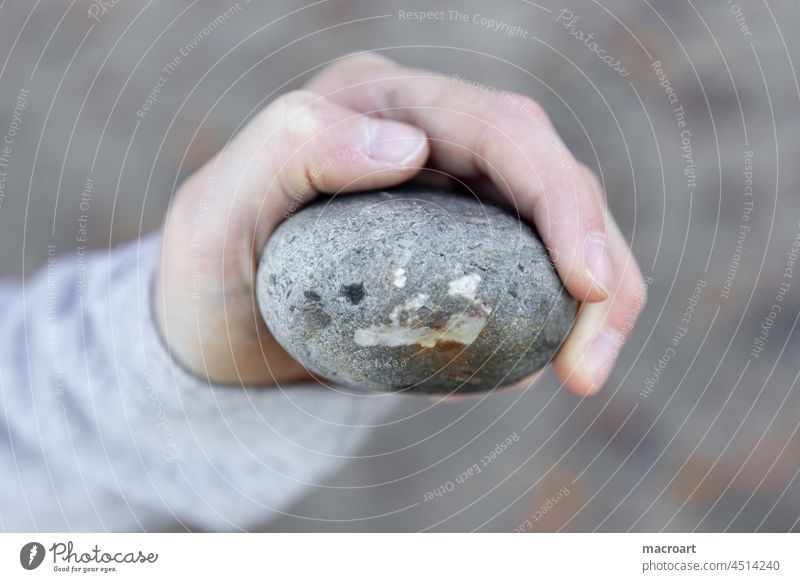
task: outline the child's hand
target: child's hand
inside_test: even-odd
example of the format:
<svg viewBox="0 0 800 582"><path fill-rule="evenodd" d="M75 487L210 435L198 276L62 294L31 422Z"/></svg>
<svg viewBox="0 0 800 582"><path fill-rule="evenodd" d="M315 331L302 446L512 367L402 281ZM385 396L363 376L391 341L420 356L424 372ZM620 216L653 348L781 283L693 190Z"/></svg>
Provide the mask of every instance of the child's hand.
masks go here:
<svg viewBox="0 0 800 582"><path fill-rule="evenodd" d="M404 68L380 56L350 56L323 70L304 90L285 94L267 107L226 147L181 186L168 215L154 301L159 325L175 357L194 372L219 383L270 384L310 379L309 374L276 343L261 320L254 294L255 274L259 254L274 227L288 214L320 192L336 192L388 187L410 179L426 164L465 179L489 178L502 193L512 196L521 214L535 223L570 294L587 304L555 363L558 374L578 395L594 392L602 385L625 338L644 303L644 287L634 257L606 209L601 188L591 172L574 159L561 142L540 106L524 96L477 90L463 83L428 71Z"/></svg>

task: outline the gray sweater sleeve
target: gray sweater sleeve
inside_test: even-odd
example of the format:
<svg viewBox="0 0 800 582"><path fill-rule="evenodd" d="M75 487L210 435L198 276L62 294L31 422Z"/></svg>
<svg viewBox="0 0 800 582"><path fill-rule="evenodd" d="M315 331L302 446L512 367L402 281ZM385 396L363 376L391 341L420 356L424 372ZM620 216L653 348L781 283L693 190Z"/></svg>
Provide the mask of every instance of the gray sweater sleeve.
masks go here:
<svg viewBox="0 0 800 582"><path fill-rule="evenodd" d="M392 404L393 396L348 395L334 389L305 386L248 389L213 386L188 374L171 359L156 330L150 310L150 290L159 241L152 236L118 249L84 256L51 256L45 268L24 284L0 288L0 531L147 531L176 528L232 530L256 528L275 516L341 466L369 431L369 425Z"/></svg>

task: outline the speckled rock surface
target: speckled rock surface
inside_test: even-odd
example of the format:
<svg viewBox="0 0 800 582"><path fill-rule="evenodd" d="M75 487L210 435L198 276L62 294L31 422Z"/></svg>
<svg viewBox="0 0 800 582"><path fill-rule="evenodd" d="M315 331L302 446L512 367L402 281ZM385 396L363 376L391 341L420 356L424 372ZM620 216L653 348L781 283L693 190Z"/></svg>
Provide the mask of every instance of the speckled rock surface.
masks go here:
<svg viewBox="0 0 800 582"><path fill-rule="evenodd" d="M317 201L284 221L268 241L258 269L257 293L260 309L272 334L296 359L321 377L353 388L438 393L485 391L515 382L547 364L567 334L576 314L576 302L567 294L539 238L530 227L515 216L478 201L472 196L427 189L407 189L349 195Z"/></svg>

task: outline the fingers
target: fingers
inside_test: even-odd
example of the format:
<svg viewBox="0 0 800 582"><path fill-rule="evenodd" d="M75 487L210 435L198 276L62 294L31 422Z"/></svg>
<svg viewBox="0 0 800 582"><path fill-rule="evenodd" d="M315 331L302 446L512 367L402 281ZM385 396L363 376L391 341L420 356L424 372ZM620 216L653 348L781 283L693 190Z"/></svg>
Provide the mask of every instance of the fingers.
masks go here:
<svg viewBox="0 0 800 582"><path fill-rule="evenodd" d="M259 254L275 226L319 192L336 192L367 188L387 187L410 179L426 161L428 154L427 138L422 130L401 122L371 117L331 102L312 93L303 91L283 95L261 112L227 146L182 185L174 199L164 227L162 256L157 285L156 319L174 355L191 370L214 381L255 384L296 379L307 373L277 345L256 313L253 293Z"/></svg>
<svg viewBox="0 0 800 582"><path fill-rule="evenodd" d="M597 392L607 378L621 348L645 303L645 290L640 271L620 231L607 214L602 191L594 176L571 156L539 105L520 95L482 91L429 72L403 68L382 57L363 55L344 59L315 77L308 86L341 104L420 126L430 138L431 160L443 170L463 176L487 175L517 206L523 216L533 221L549 250L569 293L584 303L575 326L555 361L555 369L570 389L581 396Z"/></svg>
<svg viewBox="0 0 800 582"><path fill-rule="evenodd" d="M636 261L616 223L609 217L607 227L608 243L611 265L617 285L611 289L609 298L604 302L583 304L577 320L554 362L556 372L568 388L579 396L595 394L607 379L623 345L646 302L646 288ZM592 174L585 170L588 180L594 181Z"/></svg>
<svg viewBox="0 0 800 582"><path fill-rule="evenodd" d="M308 91L295 91L282 96L262 111L231 143L191 179L195 182L213 177L214 191L225 189L204 202L211 210L228 218L220 221L228 233L251 232L253 248L259 251L276 225L321 191L331 193L391 186L402 182L415 175L428 157L427 139L423 131L406 123L370 116L336 104ZM203 189L195 187L189 189L195 193Z"/></svg>
<svg viewBox="0 0 800 582"><path fill-rule="evenodd" d="M600 301L608 298L610 289L617 286L606 243L605 207L579 165L558 137L545 113L534 101L520 95L483 91L430 72L402 67L387 59L370 54L347 58L327 68L309 83L309 87L341 105L419 126L430 138L431 162L443 170L464 177L487 175L516 205L522 215L535 223L570 294L582 301Z"/></svg>

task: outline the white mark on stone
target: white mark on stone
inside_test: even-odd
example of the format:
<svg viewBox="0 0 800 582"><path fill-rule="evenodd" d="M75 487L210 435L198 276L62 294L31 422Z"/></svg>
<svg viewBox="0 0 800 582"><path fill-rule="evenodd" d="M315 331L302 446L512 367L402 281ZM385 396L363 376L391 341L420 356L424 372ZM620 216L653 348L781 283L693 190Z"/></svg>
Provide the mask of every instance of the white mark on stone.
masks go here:
<svg viewBox="0 0 800 582"><path fill-rule="evenodd" d="M462 297L477 307L487 315L491 313L491 309L478 298L477 291L482 278L476 272L471 274L465 275L450 282L448 293L449 295Z"/></svg>
<svg viewBox="0 0 800 582"><path fill-rule="evenodd" d="M481 277L474 273L457 279L449 283L449 294L466 299L481 311L483 315L477 315L458 313L450 316L444 329L434 329L430 327L419 325L418 309L424 307L429 295L422 293L417 293L394 307L389 316L390 324L374 325L364 329L357 329L354 334L355 343L363 347L383 346L396 347L416 344L426 348L433 348L440 342L456 342L468 346L477 339L486 322L491 309L478 298L477 292ZM405 283L405 269L396 269L392 275L402 276L403 286Z"/></svg>
<svg viewBox="0 0 800 582"><path fill-rule="evenodd" d="M450 282L449 285L449 295L454 296L460 296L474 303L481 278L477 273L473 273L461 277Z"/></svg>
<svg viewBox="0 0 800 582"><path fill-rule="evenodd" d="M400 325L400 317L403 312L406 312L406 323L411 323L417 320L417 310L424 306L428 298L428 295L423 293L417 293L402 303L394 307L389 317L392 324L396 327Z"/></svg>
<svg viewBox="0 0 800 582"><path fill-rule="evenodd" d="M381 346L394 347L418 344L423 347L430 348L435 347L437 343L449 341L469 345L475 341L486 323L486 317L461 314L454 314L448 320L446 328L442 330L437 330L426 326L416 327L401 327L397 325L383 325L371 326L366 329L356 329L354 336L355 343L363 347Z"/></svg>
<svg viewBox="0 0 800 582"><path fill-rule="evenodd" d="M407 279L406 272L405 268L398 268L391 272L391 283L396 287L401 288L405 287Z"/></svg>

